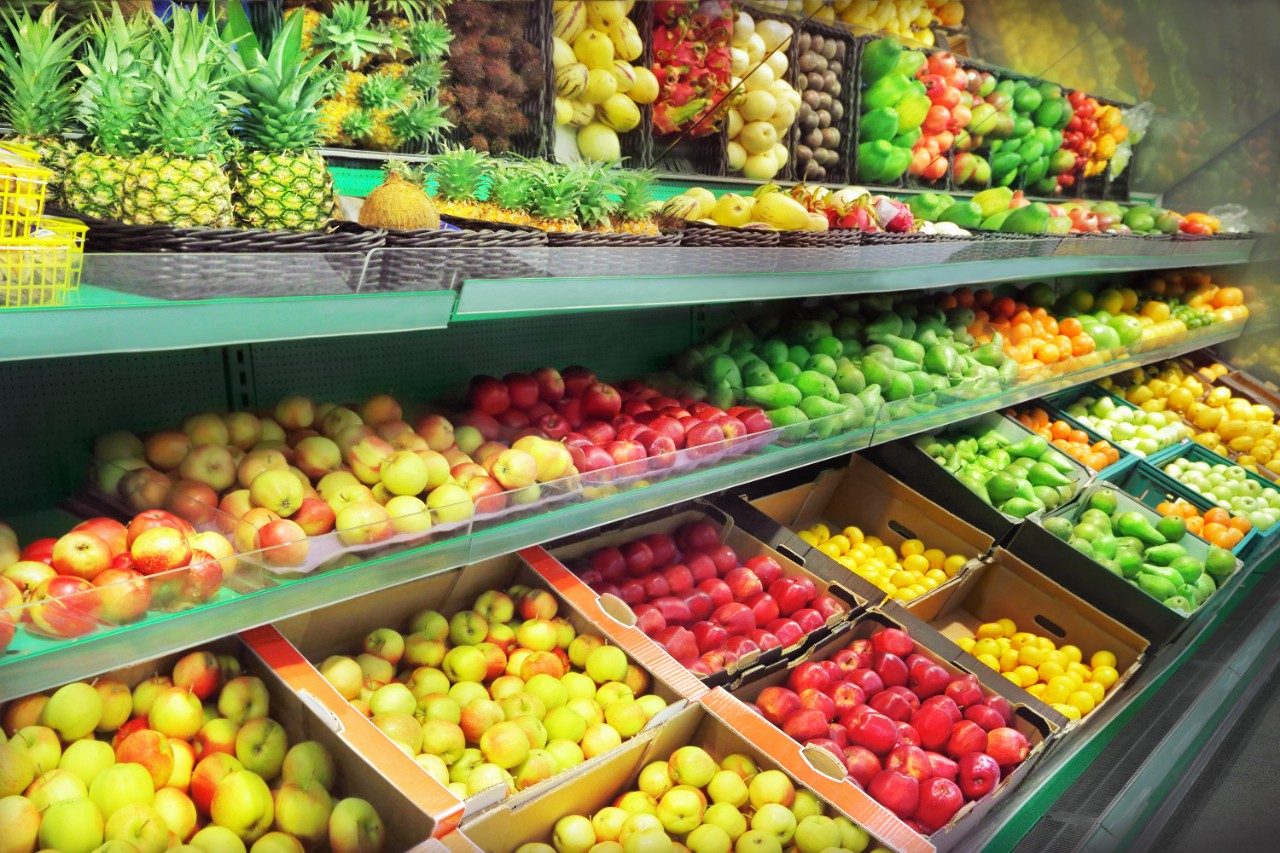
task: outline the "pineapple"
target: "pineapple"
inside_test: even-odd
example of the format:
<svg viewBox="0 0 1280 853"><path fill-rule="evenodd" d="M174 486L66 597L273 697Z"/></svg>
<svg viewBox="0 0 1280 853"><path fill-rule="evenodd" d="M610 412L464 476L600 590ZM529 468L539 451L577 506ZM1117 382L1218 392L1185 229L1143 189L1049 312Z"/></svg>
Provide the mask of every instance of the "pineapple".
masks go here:
<svg viewBox="0 0 1280 853"><path fill-rule="evenodd" d="M492 170L493 162L486 154L467 148L453 147L431 158L431 168L435 179L438 199L437 205L441 213L464 218L478 219L483 217L484 207L478 201L478 193L482 183Z"/></svg>
<svg viewBox="0 0 1280 853"><path fill-rule="evenodd" d="M654 205L652 190L655 180L653 173L648 171L620 171L614 181L619 197L618 207L615 216L615 230L620 232L643 235L657 236L662 233L652 217Z"/></svg>
<svg viewBox="0 0 1280 853"><path fill-rule="evenodd" d="M320 53L305 59L301 49L301 19L292 15L276 36L266 57L255 49L249 73L238 82L248 102L240 129L247 150L236 155L233 165L233 204L237 224L254 229L311 231L325 228L330 220L334 185L324 159L318 152L322 130L318 105L332 80L320 69L328 54Z"/></svg>
<svg viewBox="0 0 1280 853"><path fill-rule="evenodd" d="M37 19L28 12L0 12L0 21L7 33L0 31L0 115L16 133L14 141L34 148L40 156L41 164L54 171L54 178L48 189L50 200L60 200L62 184L78 146L60 137L75 112L74 54L83 40L83 31L79 25L64 28L55 4L49 4Z"/></svg>
<svg viewBox="0 0 1280 853"><path fill-rule="evenodd" d="M575 202L575 218L585 230L608 232L613 230L611 216L619 204L609 195L616 189L614 181L615 170L603 163L583 161L563 168L576 185L578 190Z"/></svg>
<svg viewBox="0 0 1280 853"><path fill-rule="evenodd" d="M380 71L367 77L357 92L357 100L362 107L374 110L388 109L397 106L402 105L410 91L408 86L402 80Z"/></svg>
<svg viewBox="0 0 1280 853"><path fill-rule="evenodd" d="M392 46L392 39L375 27L370 16L368 0L343 0L334 4L332 12L320 23L313 36L314 49L331 51L334 59L347 70L359 71L377 55Z"/></svg>
<svg viewBox="0 0 1280 853"><path fill-rule="evenodd" d="M234 90L233 81L237 74L229 46L220 38L215 22L201 21L197 13L176 5L172 10L172 26L155 28L156 60L148 75L149 99L139 127L144 151L131 159L126 172L122 219L129 224L168 224L179 228L228 227L233 223L231 182L225 167L225 155L232 142L229 129L243 100Z"/></svg>
<svg viewBox="0 0 1280 853"><path fill-rule="evenodd" d="M535 215L531 224L545 231L573 233L583 230L576 218L579 208L580 176L568 169L547 163L530 163L533 179L530 194L530 204Z"/></svg>
<svg viewBox="0 0 1280 853"><path fill-rule="evenodd" d="M90 148L76 155L67 174L64 189L65 200L71 208L94 217L109 219L120 217L125 174L130 157L138 153L138 126L148 100L147 75L154 59L154 46L151 40L154 17L148 12L141 12L127 20L117 5L109 19L99 21L91 42L79 67L83 78L78 100L79 120L93 141Z"/></svg>
<svg viewBox="0 0 1280 853"><path fill-rule="evenodd" d="M528 211L529 200L534 180L533 174L524 162L510 160L500 161L493 173L484 219L491 221L520 225L531 225L532 221Z"/></svg>
<svg viewBox="0 0 1280 853"><path fill-rule="evenodd" d="M441 20L427 19L412 24L408 29L406 35L408 51L415 60L422 61L438 61L447 55L453 36L447 25Z"/></svg>

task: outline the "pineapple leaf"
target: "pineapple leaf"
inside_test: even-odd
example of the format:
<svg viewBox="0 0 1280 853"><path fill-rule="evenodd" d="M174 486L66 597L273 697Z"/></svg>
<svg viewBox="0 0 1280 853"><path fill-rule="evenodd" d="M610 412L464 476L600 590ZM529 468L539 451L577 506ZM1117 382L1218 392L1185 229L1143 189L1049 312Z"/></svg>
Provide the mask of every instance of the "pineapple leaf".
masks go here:
<svg viewBox="0 0 1280 853"><path fill-rule="evenodd" d="M493 169L493 161L486 154L469 148L453 147L445 150L431 159L431 166L438 192L443 198L453 201L466 201L476 199L481 185Z"/></svg>
<svg viewBox="0 0 1280 853"><path fill-rule="evenodd" d="M150 94L147 73L154 59L154 44L151 37L156 20L150 12L140 11L127 21L118 5L113 5L110 18L100 17L95 23L93 36L78 67L82 80L77 103L79 120L102 152L120 157L137 153L141 120Z"/></svg>
<svg viewBox="0 0 1280 853"><path fill-rule="evenodd" d="M0 113L19 135L39 138L61 134L74 113L74 56L86 34L80 23L64 28L65 20L58 15L56 4L49 4L37 18L25 10L17 12L0 11L0 23L7 32L7 38L0 38Z"/></svg>

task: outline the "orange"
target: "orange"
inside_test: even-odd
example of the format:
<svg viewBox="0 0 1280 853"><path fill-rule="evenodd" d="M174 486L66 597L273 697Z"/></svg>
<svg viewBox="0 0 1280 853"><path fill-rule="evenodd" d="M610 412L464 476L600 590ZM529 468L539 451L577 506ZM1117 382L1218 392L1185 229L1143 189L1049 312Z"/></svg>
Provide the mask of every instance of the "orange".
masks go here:
<svg viewBox="0 0 1280 853"><path fill-rule="evenodd" d="M1230 522L1230 514L1224 509L1220 507L1214 507L1204 513L1205 525L1214 524L1224 525Z"/></svg>

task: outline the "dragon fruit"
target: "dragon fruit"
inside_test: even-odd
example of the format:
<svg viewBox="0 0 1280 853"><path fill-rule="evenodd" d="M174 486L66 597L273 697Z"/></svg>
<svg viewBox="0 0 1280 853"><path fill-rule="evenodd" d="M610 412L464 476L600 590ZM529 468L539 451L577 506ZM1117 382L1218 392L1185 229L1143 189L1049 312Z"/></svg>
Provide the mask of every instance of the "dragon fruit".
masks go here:
<svg viewBox="0 0 1280 853"><path fill-rule="evenodd" d="M653 117L656 134L671 135L688 131L691 136L707 136L717 132L726 114L723 110L708 115L729 92L731 57L729 48L734 16L730 0L661 0L653 4L653 72L659 83L659 95L653 106Z"/></svg>
<svg viewBox="0 0 1280 853"><path fill-rule="evenodd" d="M875 216L884 230L891 232L906 232L911 230L914 224L914 217L910 209L906 204L883 195L872 196L872 205Z"/></svg>

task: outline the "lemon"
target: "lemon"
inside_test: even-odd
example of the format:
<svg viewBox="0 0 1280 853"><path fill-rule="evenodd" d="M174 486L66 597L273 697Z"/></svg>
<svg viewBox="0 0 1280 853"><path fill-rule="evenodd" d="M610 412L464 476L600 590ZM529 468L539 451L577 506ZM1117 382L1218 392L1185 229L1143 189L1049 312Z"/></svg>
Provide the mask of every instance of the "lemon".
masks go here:
<svg viewBox="0 0 1280 853"><path fill-rule="evenodd" d="M1051 704L1065 703L1070 695L1075 691L1075 685L1070 679L1064 676L1059 676L1047 681L1046 689L1043 697L1045 701Z"/></svg>
<svg viewBox="0 0 1280 853"><path fill-rule="evenodd" d="M1012 646L1019 649L1029 644L1036 644L1037 639L1035 635L1024 631L1014 633L1010 639Z"/></svg>
<svg viewBox="0 0 1280 853"><path fill-rule="evenodd" d="M998 657L1001 651L1000 647L993 638L986 637L982 637L974 642L974 649L973 653L978 656L987 655Z"/></svg>
<svg viewBox="0 0 1280 853"><path fill-rule="evenodd" d="M1042 683L1035 683L1026 688L1031 695L1038 699L1042 699L1047 686Z"/></svg>
<svg viewBox="0 0 1280 853"><path fill-rule="evenodd" d="M818 537L809 530L799 532L798 536L807 544L816 547L819 543Z"/></svg>
<svg viewBox="0 0 1280 853"><path fill-rule="evenodd" d="M946 557L942 550L935 548L925 549L922 556L927 560L930 570L942 570Z"/></svg>
<svg viewBox="0 0 1280 853"><path fill-rule="evenodd" d="M903 542L901 546L901 551L904 556L920 554L923 554L925 547L924 543L918 539L908 539Z"/></svg>
<svg viewBox="0 0 1280 853"><path fill-rule="evenodd" d="M811 532L821 540L824 541L830 537L831 533L828 527L820 522L814 524L809 528Z"/></svg>
<svg viewBox="0 0 1280 853"><path fill-rule="evenodd" d="M1051 707L1072 721L1077 721L1081 719L1081 715L1079 709L1072 705L1061 703L1051 703Z"/></svg>
<svg viewBox="0 0 1280 853"><path fill-rule="evenodd" d="M940 584L944 583L949 579L945 572L939 569L931 569L925 573L925 578L933 580L935 583Z"/></svg>
<svg viewBox="0 0 1280 853"><path fill-rule="evenodd" d="M1041 636L1037 639L1037 643L1040 649L1047 652L1056 650L1056 646L1050 638Z"/></svg>
<svg viewBox="0 0 1280 853"><path fill-rule="evenodd" d="M1093 710L1096 704L1093 698L1089 693L1079 689L1068 697L1067 704L1075 706L1082 716L1086 715Z"/></svg>
<svg viewBox="0 0 1280 853"><path fill-rule="evenodd" d="M842 553L847 552L852 546L849 540L845 536L838 534L829 538L828 542L837 546Z"/></svg>
<svg viewBox="0 0 1280 853"><path fill-rule="evenodd" d="M1036 683L1039 679L1038 673L1034 667L1025 664L1017 666L1013 671L1019 676L1019 683L1025 687Z"/></svg>
<svg viewBox="0 0 1280 853"><path fill-rule="evenodd" d="M818 550L831 557L839 557L842 553L840 548L828 541L818 546Z"/></svg>
<svg viewBox="0 0 1280 853"><path fill-rule="evenodd" d="M1113 667L1109 665L1102 664L1094 668L1091 677L1091 681L1100 685L1105 689L1109 689L1118 681L1119 675L1118 671Z"/></svg>
<svg viewBox="0 0 1280 853"><path fill-rule="evenodd" d="M962 555L950 555L944 563L943 568L949 577L954 576L964 566L967 561Z"/></svg>
<svg viewBox="0 0 1280 853"><path fill-rule="evenodd" d="M1016 671L1008 671L1003 673L1002 673L1004 677L1016 685L1020 687L1024 686L1021 682L1019 675Z"/></svg>
<svg viewBox="0 0 1280 853"><path fill-rule="evenodd" d="M1045 650L1041 649L1036 645L1024 645L1018 652L1018 659L1019 663L1034 668L1040 666L1044 661Z"/></svg>
<svg viewBox="0 0 1280 853"><path fill-rule="evenodd" d="M1109 667L1114 668L1116 665L1116 657L1111 651L1101 650L1093 654L1090 658L1090 666L1096 670L1099 667Z"/></svg>
<svg viewBox="0 0 1280 853"><path fill-rule="evenodd" d="M1000 670L1000 662L996 657L990 654L980 654L975 656L981 663L993 670L999 672Z"/></svg>
<svg viewBox="0 0 1280 853"><path fill-rule="evenodd" d="M929 561L921 554L910 554L903 559L902 563L904 568L908 571L921 574L929 570Z"/></svg>
<svg viewBox="0 0 1280 853"><path fill-rule="evenodd" d="M1081 650L1076 645L1067 644L1060 647L1059 650L1066 656L1069 661L1080 663L1083 657Z"/></svg>
<svg viewBox="0 0 1280 853"><path fill-rule="evenodd" d="M975 640L971 637L962 637L957 640L957 644L964 652L971 653L975 645Z"/></svg>
<svg viewBox="0 0 1280 853"><path fill-rule="evenodd" d="M1015 669L1018 665L1018 651L1013 649L1009 649L1001 652L1000 656L1001 670L1006 671Z"/></svg>
<svg viewBox="0 0 1280 853"><path fill-rule="evenodd" d="M1078 675L1082 681L1091 679L1092 673L1090 669L1078 661L1070 661L1067 666L1067 673Z"/></svg>
<svg viewBox="0 0 1280 853"><path fill-rule="evenodd" d="M1101 684L1091 681L1086 683L1082 686L1082 690L1090 695L1096 705L1101 702L1105 696L1105 689Z"/></svg>
<svg viewBox="0 0 1280 853"><path fill-rule="evenodd" d="M916 578L914 575L906 571L896 571L890 579L894 584L900 587L909 586L915 582Z"/></svg>
<svg viewBox="0 0 1280 853"><path fill-rule="evenodd" d="M1004 635L1004 627L998 623L984 623L979 625L975 634L978 638L997 638Z"/></svg>
<svg viewBox="0 0 1280 853"><path fill-rule="evenodd" d="M1066 672L1062 666L1052 661L1045 661L1039 666L1037 671L1040 679L1046 683L1059 676L1063 675Z"/></svg>
<svg viewBox="0 0 1280 853"><path fill-rule="evenodd" d="M1045 658L1046 662L1053 662L1060 666L1064 672L1069 661L1066 655L1060 650L1054 650L1046 654Z"/></svg>
<svg viewBox="0 0 1280 853"><path fill-rule="evenodd" d="M864 542L875 549L884 545L883 541L879 537L872 535L874 536L865 537Z"/></svg>
<svg viewBox="0 0 1280 853"><path fill-rule="evenodd" d="M919 585L924 587L927 590L931 591L935 589L939 586L939 582L933 578L927 577L919 582Z"/></svg>

